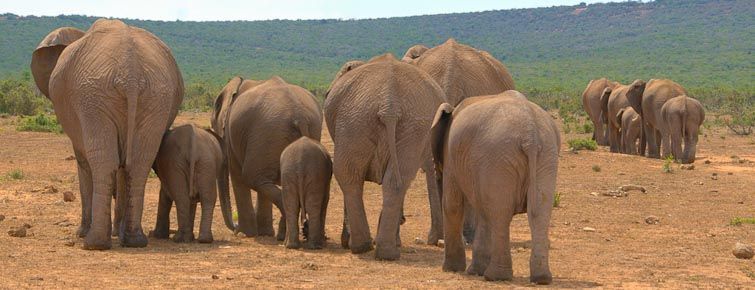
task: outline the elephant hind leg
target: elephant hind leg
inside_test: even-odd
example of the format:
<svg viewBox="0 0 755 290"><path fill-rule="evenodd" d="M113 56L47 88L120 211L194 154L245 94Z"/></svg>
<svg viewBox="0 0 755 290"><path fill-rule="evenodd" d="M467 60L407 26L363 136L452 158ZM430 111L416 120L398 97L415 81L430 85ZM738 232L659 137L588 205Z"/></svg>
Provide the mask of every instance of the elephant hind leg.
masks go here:
<svg viewBox="0 0 755 290"><path fill-rule="evenodd" d="M272 211L264 207L265 202L274 204L279 209L280 217L278 228L277 240L282 241L285 239L286 229L286 217L282 199L282 194L280 188L272 182L266 182L252 188L258 193L258 201L257 224L259 228L259 234L265 236L272 236L274 233L271 228L270 231L263 231L266 225L272 226L272 216L270 216L269 220L264 216L266 211ZM260 212L262 212L263 216L261 219Z"/></svg>
<svg viewBox="0 0 755 290"><path fill-rule="evenodd" d="M348 226L348 230L345 234L349 241L348 245L352 253L357 254L363 253L373 249L369 226L367 221L363 198L363 186L364 182L346 183L341 183L339 179L339 184L342 190L344 196L345 212L348 216L345 220Z"/></svg>
<svg viewBox="0 0 755 290"><path fill-rule="evenodd" d="M155 227L150 236L159 239L169 239L170 217L169 217L173 202L168 195L166 187L161 184L159 195L159 201L158 205L156 222Z"/></svg>
<svg viewBox="0 0 755 290"><path fill-rule="evenodd" d="M444 254L443 271L458 272L464 271L466 267L466 259L464 245L462 238L462 228L464 212L464 204L463 193L458 189L450 176L445 176L443 182L443 213L444 239L445 243Z"/></svg>
<svg viewBox="0 0 755 290"><path fill-rule="evenodd" d="M490 259L482 275L489 281L511 280L513 276L512 258L510 248L510 224L513 217L516 200L525 196L517 179L508 174L490 176L484 175L479 177L479 185L475 193L476 197L478 215L488 227L486 235L479 238L487 239L486 243L480 243L472 250L484 252L489 251ZM488 245L490 249L478 248L482 245Z"/></svg>
<svg viewBox="0 0 755 290"><path fill-rule="evenodd" d="M87 161L91 170L92 187L91 214L91 226L85 237L84 244L84 249L101 250L112 248L111 234L112 228L111 212L113 195L116 189L116 177L119 166L118 156L113 152L119 152L117 138L114 134L116 127L99 119L96 113L85 116L89 119L83 120L82 130L83 139L88 141L85 145Z"/></svg>
<svg viewBox="0 0 755 290"><path fill-rule="evenodd" d="M201 243L209 243L213 242L212 226L213 214L217 198L217 189L214 182L211 179L210 181L201 182L200 189L201 215L199 236L198 241Z"/></svg>
<svg viewBox="0 0 755 290"><path fill-rule="evenodd" d="M93 189L92 174L89 165L82 154L76 153L77 164L81 201L81 222L76 234L80 237L85 237L91 226L92 216L92 207Z"/></svg>

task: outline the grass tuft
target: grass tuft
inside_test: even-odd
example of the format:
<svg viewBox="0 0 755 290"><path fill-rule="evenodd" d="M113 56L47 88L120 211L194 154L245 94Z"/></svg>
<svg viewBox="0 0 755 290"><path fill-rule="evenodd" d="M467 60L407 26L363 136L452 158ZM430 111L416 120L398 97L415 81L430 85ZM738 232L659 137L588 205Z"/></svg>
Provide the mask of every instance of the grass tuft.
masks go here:
<svg viewBox="0 0 755 290"><path fill-rule="evenodd" d="M41 113L34 116L22 117L19 119L16 128L17 131L44 132L63 133L62 127L59 124L55 116L51 115L41 114Z"/></svg>
<svg viewBox="0 0 755 290"><path fill-rule="evenodd" d="M744 217L734 217L736 218L732 218L730 222L730 225L735 226L740 226L743 224L755 224L755 217L748 217L750 218Z"/></svg>
<svg viewBox="0 0 755 290"><path fill-rule="evenodd" d="M9 178L16 180L20 180L24 178L24 174L22 170L20 169L14 169L7 173Z"/></svg>
<svg viewBox="0 0 755 290"><path fill-rule="evenodd" d="M575 151L582 150L588 150L595 151L597 148L597 144L594 140L590 139L586 139L582 138L583 139L576 139L568 140L568 144L570 149Z"/></svg>

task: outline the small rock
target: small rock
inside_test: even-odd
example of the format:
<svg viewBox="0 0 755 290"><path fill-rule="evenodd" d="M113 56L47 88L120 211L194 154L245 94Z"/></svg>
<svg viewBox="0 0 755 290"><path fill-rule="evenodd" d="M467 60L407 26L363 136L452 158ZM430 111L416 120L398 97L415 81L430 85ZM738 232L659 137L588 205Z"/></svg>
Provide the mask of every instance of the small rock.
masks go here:
<svg viewBox="0 0 755 290"><path fill-rule="evenodd" d="M624 172L620 172L616 175L622 176L626 174Z"/></svg>
<svg viewBox="0 0 755 290"><path fill-rule="evenodd" d="M567 225L567 226L571 224L571 223L567 221L562 224L566 225Z"/></svg>
<svg viewBox="0 0 755 290"><path fill-rule="evenodd" d="M234 280L234 278L232 277L226 277L226 280Z"/></svg>
<svg viewBox="0 0 755 290"><path fill-rule="evenodd" d="M308 262L303 264L302 265L302 269L311 270L318 270L318 266L312 262Z"/></svg>
<svg viewBox="0 0 755 290"><path fill-rule="evenodd" d="M733 172L728 172L727 175L733 175Z"/></svg>
<svg viewBox="0 0 755 290"><path fill-rule="evenodd" d="M27 235L27 228L22 226L18 228L12 229L8 231L8 235L12 237L26 237Z"/></svg>
<svg viewBox="0 0 755 290"><path fill-rule="evenodd" d="M218 275L214 274L212 274L211 278L214 280L216 280L220 278Z"/></svg>
<svg viewBox="0 0 755 290"><path fill-rule="evenodd" d="M749 245L743 243L737 242L732 252L732 254L736 257L740 259L752 259L755 254L752 247Z"/></svg>
<svg viewBox="0 0 755 290"><path fill-rule="evenodd" d="M5 219L5 215L0 214L0 222L1 222Z"/></svg>
<svg viewBox="0 0 755 290"><path fill-rule="evenodd" d="M598 196L600 194L597 192L591 192L590 195L594 196Z"/></svg>
<svg viewBox="0 0 755 290"><path fill-rule="evenodd" d="M67 161L75 160L77 158L73 155L71 155L67 157L64 159Z"/></svg>
<svg viewBox="0 0 755 290"><path fill-rule="evenodd" d="M658 217L652 215L645 217L645 223L651 225L655 225L660 223L660 221Z"/></svg>
<svg viewBox="0 0 755 290"><path fill-rule="evenodd" d="M582 230L586 232L595 232L596 230L595 228L589 227L584 227Z"/></svg>
<svg viewBox="0 0 755 290"><path fill-rule="evenodd" d="M695 184L700 185L704 185L704 183L700 181L696 182L695 183Z"/></svg>
<svg viewBox="0 0 755 290"><path fill-rule="evenodd" d="M42 191L41 189L41 193L45 194L49 194L58 193L58 188L52 185L47 185Z"/></svg>
<svg viewBox="0 0 755 290"><path fill-rule="evenodd" d="M646 189L642 186L634 185L624 185L620 187L619 186L619 191L624 191L626 192L634 190L638 190L642 192L642 193L646 193Z"/></svg>
<svg viewBox="0 0 755 290"><path fill-rule="evenodd" d="M710 177L712 178L710 179L714 180L718 180L718 176L716 175L714 175Z"/></svg>
<svg viewBox="0 0 755 290"><path fill-rule="evenodd" d="M75 199L75 195L70 191L67 191L63 192L63 201L66 202L73 202Z"/></svg>
<svg viewBox="0 0 755 290"><path fill-rule="evenodd" d="M414 242L417 245L422 245L427 244L425 243L427 242L422 239L418 237L415 237Z"/></svg>
<svg viewBox="0 0 755 290"><path fill-rule="evenodd" d="M444 248L445 244L444 240L443 239L439 239L441 240L438 240L438 242L437 246L440 248Z"/></svg>
<svg viewBox="0 0 755 290"><path fill-rule="evenodd" d="M738 163L742 164L748 162L748 160L744 159L740 159L739 158Z"/></svg>
<svg viewBox="0 0 755 290"><path fill-rule="evenodd" d="M75 245L75 241L68 239L70 240L66 240L64 243L65 246L72 247Z"/></svg>
<svg viewBox="0 0 755 290"><path fill-rule="evenodd" d="M715 172L710 175L714 176L718 176L718 173L715 173Z"/></svg>
<svg viewBox="0 0 755 290"><path fill-rule="evenodd" d="M680 166L680 169L685 170L694 170L695 168L696 167L692 164L684 164Z"/></svg>
<svg viewBox="0 0 755 290"><path fill-rule="evenodd" d="M706 160L705 159L704 164L711 164L711 161L710 160Z"/></svg>
<svg viewBox="0 0 755 290"><path fill-rule="evenodd" d="M618 190L613 190L603 193L602 195L606 196L615 197L624 197L628 196L628 193L626 191Z"/></svg>
<svg viewBox="0 0 755 290"><path fill-rule="evenodd" d="M25 223L24 222L23 227L28 229L32 228L32 225L28 223Z"/></svg>
<svg viewBox="0 0 755 290"><path fill-rule="evenodd" d="M42 281L45 280L41 277L32 277L28 280L35 281Z"/></svg>

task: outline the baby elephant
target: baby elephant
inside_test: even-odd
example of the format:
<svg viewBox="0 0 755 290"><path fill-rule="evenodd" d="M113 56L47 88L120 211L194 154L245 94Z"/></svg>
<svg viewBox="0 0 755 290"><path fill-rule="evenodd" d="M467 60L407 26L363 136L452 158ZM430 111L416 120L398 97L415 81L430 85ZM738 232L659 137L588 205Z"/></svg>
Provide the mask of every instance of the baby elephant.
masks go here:
<svg viewBox="0 0 755 290"><path fill-rule="evenodd" d="M221 192L221 210L226 224L231 230L235 229L232 219L226 169L219 139L212 131L197 128L193 125L183 125L172 129L165 133L153 167L159 178L161 183L159 204L155 229L152 233L152 237L165 239L169 237L169 214L174 200L177 212L178 231L173 237L174 242L190 242L194 240L193 229L197 202L201 203L202 212L200 226L199 243L209 243L213 241L211 226L213 213L217 197L216 180Z"/></svg>
<svg viewBox="0 0 755 290"><path fill-rule="evenodd" d="M287 231L286 240L286 248L297 248L301 247L298 224L300 216L304 224L303 233L307 241L305 247L309 249L320 249L324 246L325 240L324 226L329 196L330 182L332 174L332 164L331 157L323 146L317 141L305 136L295 141L285 148L280 157L282 192Z"/></svg>
<svg viewBox="0 0 755 290"><path fill-rule="evenodd" d="M685 95L681 95L670 99L662 106L661 113L662 119L666 126L668 137L663 139L665 143L671 141L663 146L670 146L672 154L676 160L686 164L695 162L696 145L698 141L698 136L699 128L702 124L705 118L705 114L703 106L698 100ZM684 148L682 149L682 143Z"/></svg>
<svg viewBox="0 0 755 290"><path fill-rule="evenodd" d="M641 139L642 131L642 117L631 107L627 107L620 110L617 114L617 121L621 126L620 133L621 137L620 146L620 150L622 153L635 155L639 154L641 155L645 152L638 152L637 144L637 140Z"/></svg>

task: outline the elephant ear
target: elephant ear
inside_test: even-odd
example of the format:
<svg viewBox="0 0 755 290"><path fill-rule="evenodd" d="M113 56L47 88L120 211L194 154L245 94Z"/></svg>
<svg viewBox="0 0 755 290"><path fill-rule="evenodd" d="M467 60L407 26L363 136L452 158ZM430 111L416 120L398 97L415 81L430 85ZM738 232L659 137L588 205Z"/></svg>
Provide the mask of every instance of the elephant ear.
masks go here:
<svg viewBox="0 0 755 290"><path fill-rule="evenodd" d="M211 118L211 127L221 138L223 137L226 119L232 101L234 97L238 92L239 88L243 82L243 78L236 76L231 79L221 91L219 95L216 97L212 115Z"/></svg>
<svg viewBox="0 0 755 290"><path fill-rule="evenodd" d="M428 50L429 50L429 48L423 45L419 44L415 45L408 49L402 58L402 61L407 62L409 63L418 58Z"/></svg>
<svg viewBox="0 0 755 290"><path fill-rule="evenodd" d="M443 158L443 154L449 128L451 124L452 114L454 110L454 107L447 103L443 103L438 108L434 117L431 128L431 148L435 165L436 171L442 172Z"/></svg>
<svg viewBox="0 0 755 290"><path fill-rule="evenodd" d="M78 29L70 27L61 27L49 33L39 44L32 54L31 67L31 71L36 84L39 89L46 97L50 98L49 91L49 83L51 75L57 63L59 57L65 48L85 35L85 33Z"/></svg>
<svg viewBox="0 0 755 290"><path fill-rule="evenodd" d="M608 101L613 90L609 87L606 87L603 92L600 98L601 104L601 115L600 120L601 118L602 123L608 123Z"/></svg>
<svg viewBox="0 0 755 290"><path fill-rule="evenodd" d="M626 96L628 101L634 110L641 116L643 115L642 108L642 100L645 88L646 88L646 82L642 80L638 79L628 86L630 87L627 89Z"/></svg>
<svg viewBox="0 0 755 290"><path fill-rule="evenodd" d="M342 76L351 71L364 64L366 63L364 61L356 60L352 60L354 61L349 61L344 64L339 70L335 76L328 89L325 95L326 99L336 81L342 77Z"/></svg>
<svg viewBox="0 0 755 290"><path fill-rule="evenodd" d="M622 124L622 118L624 113L626 109L627 108L623 108L619 110L616 116L616 120L617 124Z"/></svg>

